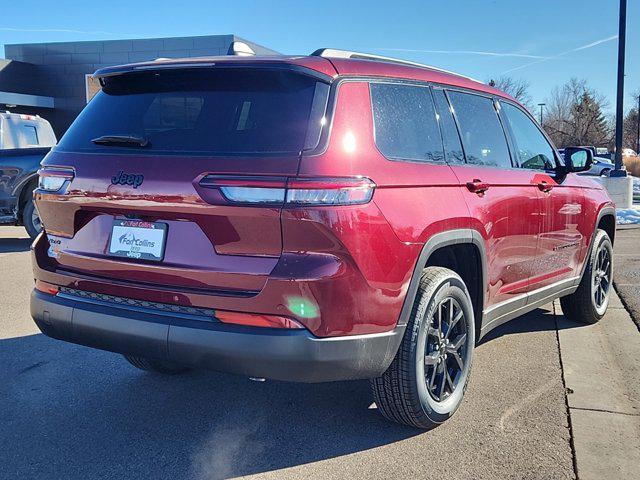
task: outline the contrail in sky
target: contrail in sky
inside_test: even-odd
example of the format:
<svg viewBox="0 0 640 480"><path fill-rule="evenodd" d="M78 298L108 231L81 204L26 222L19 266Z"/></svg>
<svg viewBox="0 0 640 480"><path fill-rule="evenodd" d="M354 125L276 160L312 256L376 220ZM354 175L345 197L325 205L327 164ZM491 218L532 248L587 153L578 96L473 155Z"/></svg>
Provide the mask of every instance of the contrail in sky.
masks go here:
<svg viewBox="0 0 640 480"><path fill-rule="evenodd" d="M550 58L544 56L505 52L478 51L466 50L434 50L416 49L394 48L378 48L374 50L394 52L421 53L444 54L460 54L475 55L497 57L510 57L534 59L545 59Z"/></svg>
<svg viewBox="0 0 640 480"><path fill-rule="evenodd" d="M608 37L601 39L573 49L548 57L543 58L536 61L532 62L516 67L507 70L501 73L506 74L515 71L531 66L542 63L546 61L555 59L566 56L566 55L583 50L588 49L601 44L617 39L619 35L613 35Z"/></svg>

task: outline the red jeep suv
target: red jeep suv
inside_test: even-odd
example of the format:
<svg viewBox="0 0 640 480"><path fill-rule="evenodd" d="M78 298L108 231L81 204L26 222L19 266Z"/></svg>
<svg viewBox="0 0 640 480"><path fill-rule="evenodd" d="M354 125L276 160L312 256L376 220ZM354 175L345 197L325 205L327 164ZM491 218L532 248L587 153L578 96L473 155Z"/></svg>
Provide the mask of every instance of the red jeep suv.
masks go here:
<svg viewBox="0 0 640 480"><path fill-rule="evenodd" d="M430 428L451 417L460 403L469 377L474 347L481 337L497 326L559 297L567 317L593 323L605 314L612 282L612 248L616 214L607 193L596 183L573 173L590 168L591 151L568 147L562 161L546 134L516 100L480 82L431 67L357 53L326 49L298 57L220 57L157 61L105 68L96 72L102 88L43 162L35 200L46 230L32 245L35 287L31 299L31 314L42 332L50 337L120 353L137 368L171 374L197 366L254 377L303 382L370 379L377 407L385 417L414 427Z"/></svg>

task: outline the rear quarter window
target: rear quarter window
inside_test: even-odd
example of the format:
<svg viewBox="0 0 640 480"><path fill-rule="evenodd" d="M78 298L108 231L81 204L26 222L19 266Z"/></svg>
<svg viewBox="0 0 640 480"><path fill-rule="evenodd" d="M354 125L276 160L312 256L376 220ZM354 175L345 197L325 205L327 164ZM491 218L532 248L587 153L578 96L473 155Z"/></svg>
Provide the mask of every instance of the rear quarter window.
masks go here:
<svg viewBox="0 0 640 480"><path fill-rule="evenodd" d="M443 162L443 147L430 88L420 86L397 84L373 83L370 84L375 131L375 142L380 152L386 157L391 159L402 160L436 162Z"/></svg>

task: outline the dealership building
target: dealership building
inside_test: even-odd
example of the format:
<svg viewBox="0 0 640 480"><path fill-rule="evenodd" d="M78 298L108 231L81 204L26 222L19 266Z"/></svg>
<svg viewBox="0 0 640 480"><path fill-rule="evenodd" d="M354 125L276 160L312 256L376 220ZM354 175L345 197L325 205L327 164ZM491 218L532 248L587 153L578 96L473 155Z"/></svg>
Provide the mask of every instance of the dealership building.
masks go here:
<svg viewBox="0 0 640 480"><path fill-rule="evenodd" d="M258 55L273 55L279 53L232 34L206 36L100 41L92 41L5 45L5 59L0 58L0 111L36 114L50 121L59 138L99 88L90 76L97 70L106 66L153 60L159 58L175 58L223 55L231 53L237 42L247 45Z"/></svg>

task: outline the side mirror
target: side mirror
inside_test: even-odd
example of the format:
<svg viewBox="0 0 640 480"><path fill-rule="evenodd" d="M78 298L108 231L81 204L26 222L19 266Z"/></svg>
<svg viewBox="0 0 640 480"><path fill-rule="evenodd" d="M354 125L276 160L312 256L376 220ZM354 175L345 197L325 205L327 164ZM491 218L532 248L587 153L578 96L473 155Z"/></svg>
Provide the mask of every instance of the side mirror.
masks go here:
<svg viewBox="0 0 640 480"><path fill-rule="evenodd" d="M593 162L593 153L590 149L579 147L565 147L564 153L565 173L574 173L586 171L590 169Z"/></svg>

